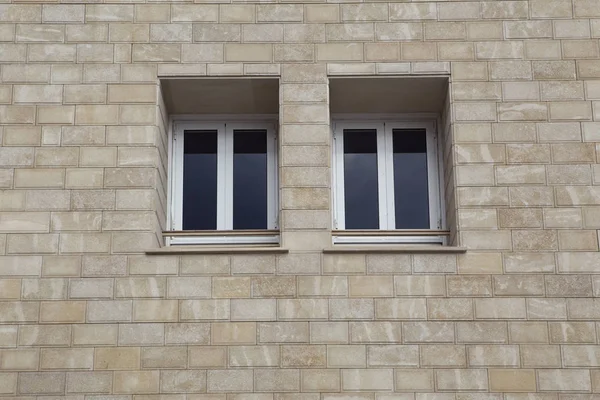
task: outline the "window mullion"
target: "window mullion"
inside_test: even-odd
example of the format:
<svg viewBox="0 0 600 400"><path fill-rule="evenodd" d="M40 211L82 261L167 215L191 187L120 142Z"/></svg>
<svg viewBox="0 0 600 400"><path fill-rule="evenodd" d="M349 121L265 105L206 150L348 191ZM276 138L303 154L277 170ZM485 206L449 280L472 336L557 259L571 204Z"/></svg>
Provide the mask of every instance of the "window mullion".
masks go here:
<svg viewBox="0 0 600 400"><path fill-rule="evenodd" d="M333 153L334 155L333 159L334 177L333 187L335 188L333 195L335 210L335 218L334 223L335 229L341 230L345 229L345 210L344 167L344 146L343 142L344 138L343 132L343 128L338 129L335 126L334 131L334 139L333 143L334 149Z"/></svg>
<svg viewBox="0 0 600 400"><path fill-rule="evenodd" d="M183 130L175 125L175 128L173 136L173 144L174 156L172 161L173 163L173 186L174 184L173 193L175 194L172 198L173 206L174 204L172 219L173 229L177 230L181 230L183 226L183 189L184 147L184 139Z"/></svg>
<svg viewBox="0 0 600 400"><path fill-rule="evenodd" d="M277 156L277 142L275 132L275 125L267 127L267 229L274 229L278 227L278 201Z"/></svg>
<svg viewBox="0 0 600 400"><path fill-rule="evenodd" d="M427 131L427 154L428 188L429 199L430 221L430 229L442 229L442 223L440 215L441 205L441 191L440 189L442 180L441 180L439 175L437 134L434 128L428 126Z"/></svg>
<svg viewBox="0 0 600 400"><path fill-rule="evenodd" d="M218 179L217 184L218 188L217 205L217 230L231 230L233 227L233 189L232 185L233 177L233 139L232 130L223 125L219 128L218 141Z"/></svg>
<svg viewBox="0 0 600 400"><path fill-rule="evenodd" d="M392 128L389 124L384 124L385 138L385 150L384 154L385 160L385 177L387 208L386 207L387 215L387 221L386 219L387 227L383 229L393 230L396 229L395 218L395 199L394 164L393 132Z"/></svg>
<svg viewBox="0 0 600 400"><path fill-rule="evenodd" d="M378 176L378 190L379 212L379 229L388 229L388 196L387 173L385 128L385 124L379 124L376 126L377 132L377 154Z"/></svg>

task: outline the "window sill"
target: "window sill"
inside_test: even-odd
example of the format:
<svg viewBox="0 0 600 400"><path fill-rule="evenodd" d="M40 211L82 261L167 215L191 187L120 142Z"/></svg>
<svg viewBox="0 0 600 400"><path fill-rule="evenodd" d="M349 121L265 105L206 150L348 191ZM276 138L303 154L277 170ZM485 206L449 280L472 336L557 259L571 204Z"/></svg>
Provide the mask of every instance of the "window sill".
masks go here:
<svg viewBox="0 0 600 400"><path fill-rule="evenodd" d="M183 246L187 247L192 246L210 246L213 248L217 248L221 246L238 246L247 247L260 246L265 247L278 246L280 242L280 232L277 230L225 230L218 231L215 230L211 231L164 231L163 236L166 240L168 246Z"/></svg>
<svg viewBox="0 0 600 400"><path fill-rule="evenodd" d="M424 230L336 230L332 231L332 241L334 247L339 245L367 247L374 246L378 247L383 246L388 247L405 246L412 247L410 246L420 247L424 246L437 247L444 245L446 238L450 235L450 231L444 230L422 229Z"/></svg>
<svg viewBox="0 0 600 400"><path fill-rule="evenodd" d="M289 252L288 249L280 247L235 247L225 246L219 247L193 246L187 245L185 246L168 246L156 249L147 250L144 254L151 255L167 255L190 254L250 254L254 253L267 254L284 254Z"/></svg>
<svg viewBox="0 0 600 400"><path fill-rule="evenodd" d="M465 247L434 245L414 245L401 244L397 245L375 245L365 246L343 245L335 245L330 248L323 249L324 254L357 253L413 253L426 253L449 254L457 254L466 253L467 248Z"/></svg>

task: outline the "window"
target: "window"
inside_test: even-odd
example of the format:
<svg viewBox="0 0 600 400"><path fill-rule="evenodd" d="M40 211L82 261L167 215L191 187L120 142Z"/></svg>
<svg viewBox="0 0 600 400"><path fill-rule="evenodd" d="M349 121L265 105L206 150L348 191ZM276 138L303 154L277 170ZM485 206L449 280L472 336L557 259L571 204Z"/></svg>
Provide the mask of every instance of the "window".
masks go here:
<svg viewBox="0 0 600 400"><path fill-rule="evenodd" d="M174 126L173 143L172 209L171 224L173 230L170 244L187 244L278 243L277 234L264 235L265 231L277 229L278 206L276 140L274 123L243 122L223 123L195 122L176 122Z"/></svg>
<svg viewBox="0 0 600 400"><path fill-rule="evenodd" d="M373 242L400 243L442 243L442 219L437 142L434 122L393 122L363 121L359 122L338 122L334 124L334 226L337 231L347 231L334 236L334 243L369 243ZM381 231L390 231L387 236Z"/></svg>

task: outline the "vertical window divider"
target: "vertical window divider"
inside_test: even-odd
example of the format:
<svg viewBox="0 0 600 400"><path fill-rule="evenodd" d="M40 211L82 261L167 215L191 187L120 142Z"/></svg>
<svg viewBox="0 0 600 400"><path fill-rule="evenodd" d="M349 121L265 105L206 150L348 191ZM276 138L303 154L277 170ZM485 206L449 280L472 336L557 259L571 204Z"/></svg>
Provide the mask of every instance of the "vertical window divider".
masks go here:
<svg viewBox="0 0 600 400"><path fill-rule="evenodd" d="M232 184L233 178L233 133L230 127L225 124L223 124L219 131L218 140L218 164L217 185L218 189L217 202L217 214L218 218L217 225L217 230L230 230L233 226L233 214L232 216L233 202Z"/></svg>
<svg viewBox="0 0 600 400"><path fill-rule="evenodd" d="M437 137L436 126L434 121L426 126L427 154L428 186L428 193L430 200L430 205L429 209L430 213L430 225L431 229L441 229L441 219L440 215L442 204L442 194L443 192L440 187L439 165L438 164L438 150L439 152Z"/></svg>
<svg viewBox="0 0 600 400"><path fill-rule="evenodd" d="M172 197L173 207L172 228L178 230L182 229L183 207L183 197L181 194L183 190L183 172L184 132L183 128L179 125L175 125L175 128L173 138L173 148L175 156L173 158L173 190L180 195Z"/></svg>
<svg viewBox="0 0 600 400"><path fill-rule="evenodd" d="M277 137L274 123L269 125L267 128L267 227L270 229L277 229L279 225L278 220L279 211L278 180L278 174L277 167L278 163L277 156Z"/></svg>
<svg viewBox="0 0 600 400"><path fill-rule="evenodd" d="M386 139L385 124L381 123L377 124L373 124L373 128L375 128L377 133L377 159L378 181L378 192L379 214L379 228L384 230L389 229L388 222L389 218L388 211L388 191L387 178L386 143Z"/></svg>
<svg viewBox="0 0 600 400"><path fill-rule="evenodd" d="M345 211L344 172L344 156L343 127L338 128L337 123L334 132L334 156L332 160L335 173L334 174L334 180L333 184L334 190L333 197L335 208L335 223L336 229L343 230L345 229Z"/></svg>
<svg viewBox="0 0 600 400"><path fill-rule="evenodd" d="M386 187L386 200L387 204L386 211L387 212L386 227L383 229L392 230L396 229L395 212L395 198L396 194L394 188L394 159L393 136L393 130L390 124L384 124L384 128L385 148L384 152L385 164L384 168L385 172L385 180L383 183Z"/></svg>

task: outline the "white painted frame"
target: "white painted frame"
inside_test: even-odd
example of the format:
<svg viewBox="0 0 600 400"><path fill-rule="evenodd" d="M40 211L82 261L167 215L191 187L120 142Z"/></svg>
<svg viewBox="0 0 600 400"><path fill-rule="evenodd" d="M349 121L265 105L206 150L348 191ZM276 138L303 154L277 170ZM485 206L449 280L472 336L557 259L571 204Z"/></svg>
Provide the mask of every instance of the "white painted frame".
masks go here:
<svg viewBox="0 0 600 400"><path fill-rule="evenodd" d="M217 230L213 236L168 236L168 244L233 244L278 243L278 236L219 235L218 230L233 230L233 142L234 130L243 129L264 129L267 133L267 230L273 230L278 229L279 202L278 193L278 168L276 122L272 121L261 121L256 119L242 120L233 117L226 122L204 119L193 120L185 117L181 120L173 120L171 165L172 169L170 190L171 218L169 225L170 229L176 231L182 231L183 213L183 165L184 131L189 130L217 130Z"/></svg>
<svg viewBox="0 0 600 400"><path fill-rule="evenodd" d="M336 230L345 230L345 224L343 142L343 133L345 129L375 129L377 134L378 185L379 217L380 230L395 230L394 186L393 167L393 129L426 129L429 208L430 229L439 230L443 228L442 188L440 168L439 147L436 129L436 120L431 119L415 120L404 118L355 119L350 121L345 114L339 121L333 123L333 153L332 157L333 175L333 225ZM445 239L441 236L372 236L358 234L354 236L334 236L334 243L360 244L375 243L443 243Z"/></svg>

